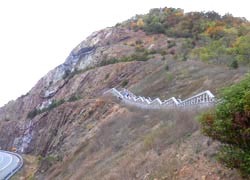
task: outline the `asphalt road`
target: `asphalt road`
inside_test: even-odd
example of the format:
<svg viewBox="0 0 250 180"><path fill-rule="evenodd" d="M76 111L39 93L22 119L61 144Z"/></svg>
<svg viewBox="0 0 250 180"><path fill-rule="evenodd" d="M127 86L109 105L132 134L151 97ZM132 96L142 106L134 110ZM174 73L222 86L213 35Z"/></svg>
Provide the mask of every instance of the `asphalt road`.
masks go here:
<svg viewBox="0 0 250 180"><path fill-rule="evenodd" d="M4 152L6 151L0 151L0 180L4 180L7 179L12 175L15 173L18 168L22 166L22 159L20 159L20 157L14 153Z"/></svg>

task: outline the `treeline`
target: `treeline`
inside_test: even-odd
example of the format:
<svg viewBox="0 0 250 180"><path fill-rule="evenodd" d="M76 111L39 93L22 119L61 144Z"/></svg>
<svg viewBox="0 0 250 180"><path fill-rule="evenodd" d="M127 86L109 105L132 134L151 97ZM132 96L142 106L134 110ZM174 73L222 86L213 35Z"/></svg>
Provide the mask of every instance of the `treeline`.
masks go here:
<svg viewBox="0 0 250 180"><path fill-rule="evenodd" d="M250 62L250 23L244 18L233 17L230 13L223 16L213 11L211 12L196 12L184 13L183 9L167 8L161 9L152 9L147 15L138 15L127 21L121 24L135 30L142 30L149 34L157 34L159 33L164 34L170 37L179 38L187 38L187 40L192 42L193 47L189 48L185 55L187 58L198 59L205 61L212 61L216 63L225 63L229 64L234 68L238 68L238 63L249 64Z"/></svg>

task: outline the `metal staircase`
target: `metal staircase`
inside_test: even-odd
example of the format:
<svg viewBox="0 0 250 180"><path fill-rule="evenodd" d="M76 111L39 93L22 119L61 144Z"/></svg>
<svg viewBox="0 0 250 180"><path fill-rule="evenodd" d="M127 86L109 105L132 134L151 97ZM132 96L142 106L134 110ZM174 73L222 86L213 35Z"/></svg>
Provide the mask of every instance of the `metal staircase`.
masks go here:
<svg viewBox="0 0 250 180"><path fill-rule="evenodd" d="M152 99L148 97L138 96L135 95L131 92L126 89L118 90L116 88L112 88L103 94L110 93L117 97L127 104L134 105L143 108L157 109L161 108L176 107L188 107L196 105L202 106L200 105L211 105L215 103L215 96L208 90L205 91L184 100L178 99L177 100L174 96L166 100L162 100L159 98Z"/></svg>

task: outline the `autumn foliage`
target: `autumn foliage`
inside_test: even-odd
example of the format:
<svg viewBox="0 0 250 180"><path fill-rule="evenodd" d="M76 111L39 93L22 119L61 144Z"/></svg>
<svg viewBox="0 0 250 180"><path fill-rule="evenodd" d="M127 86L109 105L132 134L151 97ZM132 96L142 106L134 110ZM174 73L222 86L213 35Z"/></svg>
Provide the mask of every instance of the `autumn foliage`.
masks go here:
<svg viewBox="0 0 250 180"><path fill-rule="evenodd" d="M196 45L191 48L186 49L184 53L179 56L185 59L198 59L218 64L225 64L233 68L238 68L239 63L244 65L250 63L250 55L248 50L250 49L250 23L244 18L233 17L231 14L226 14L222 16L214 11L206 12L194 12L184 13L183 9L175 8L156 8L151 10L148 14L142 15L137 15L128 21L126 21L124 25L136 31L141 30L149 34L164 34L167 36L175 38L184 38Z"/></svg>

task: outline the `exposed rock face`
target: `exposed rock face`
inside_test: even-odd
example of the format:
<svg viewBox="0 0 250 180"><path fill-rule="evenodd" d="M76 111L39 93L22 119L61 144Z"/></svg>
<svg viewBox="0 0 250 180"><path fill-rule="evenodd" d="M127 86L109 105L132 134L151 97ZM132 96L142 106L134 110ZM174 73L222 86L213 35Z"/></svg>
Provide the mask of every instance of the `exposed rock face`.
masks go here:
<svg viewBox="0 0 250 180"><path fill-rule="evenodd" d="M38 82L30 92L14 101L9 102L6 106L0 108L0 118L1 122L0 124L3 129L8 125L13 129L11 124L15 124L17 130L14 131L10 130L8 134L8 139L4 141L6 133L2 130L0 133L3 141L0 145L1 148L7 149L13 146L15 137L20 139L19 134L24 134L23 129L18 127L28 126L30 119L26 117L28 113L36 108L41 110L48 107L51 104L52 100L61 99L66 99L75 94L84 95L81 97L92 97L96 95L99 95L103 92L98 89L91 87L95 91L86 90L85 83L89 86L102 86L101 89L105 88L105 89L118 84L121 80L118 73L113 74L118 76L117 82L107 81L110 85L105 84L101 85L98 81L103 81L103 75L110 73L112 68L108 68L108 72L103 72L99 79L95 79L97 74L93 71L82 74L75 79L71 80L67 79L67 75L69 75L75 71L79 71L84 69L89 66L94 66L102 61L105 55L117 57L117 54L109 53L113 51L121 50L121 41L122 41L128 38L128 34L133 34L134 32L130 30L119 28L108 28L94 33L76 47L72 51L64 63L52 70ZM132 52L132 48L128 49ZM20 129L18 133L14 133Z"/></svg>
<svg viewBox="0 0 250 180"><path fill-rule="evenodd" d="M137 36L137 34L145 34L141 32L139 33L133 33L135 32L125 29L108 28L94 33L85 40L79 44L76 48L74 48L64 63L48 73L43 79L44 83L44 87L46 88L41 95L42 98L49 98L53 97L56 93L65 83L64 78L72 72L77 71L83 70L88 67L92 67L96 65L109 56L113 57L120 56L127 54L129 54L129 51L123 51L123 53L118 52L116 53L117 50L121 51L121 43L119 42L129 39L131 34L133 36ZM131 54L131 49L130 52Z"/></svg>
<svg viewBox="0 0 250 180"><path fill-rule="evenodd" d="M110 88L125 86L136 94L153 97L157 96L166 99L173 96L185 98L207 89L214 92L218 88L239 80L246 71L242 68L235 70L231 70L222 66L216 66L196 61L190 60L183 62L176 61L171 53L173 49L177 54L181 49L181 43L184 39L172 39L161 34L153 35L147 35L140 30L136 32L127 28L108 28L94 33L72 50L65 62L49 72L25 95L9 103L0 109L0 147L7 150L14 146L21 152L44 156L51 155L57 157L59 162L52 169L46 168L38 175L42 179L50 178L65 177L61 174L73 168L69 165L65 167L61 164L74 162L76 166L82 163L82 172L86 172L86 177L91 178L90 173L96 173L96 177L103 177L97 172L98 166L103 168L100 172L107 175L107 179L121 179L113 174L108 174L106 169L101 162L114 162L111 160L120 157L119 150L124 149L123 153L131 153L129 147L137 148L136 142L141 140L151 129L160 126L164 118L154 122L146 114L135 115L133 110L128 114L131 109L122 107L116 100L109 101L109 98L103 98L101 94ZM138 53L141 57L148 58L140 61L133 59L129 62L123 62L101 66L101 62L114 58L135 57ZM81 178L83 173L79 172L75 175L69 174L67 178ZM176 46L168 48L169 41L176 41ZM163 153L160 145L153 157L158 157L157 153ZM191 134L196 130L191 123L189 127ZM63 171L59 173L55 171L57 167ZM114 121L120 117L123 121ZM91 155L86 158L85 152ZM144 176L141 170L140 178ZM167 53L161 55L162 50ZM117 172L123 171L118 168ZM140 119L138 123L135 118ZM78 157L77 161L73 158ZM122 162L126 163L124 158ZM90 164L84 163L90 161Z"/></svg>

